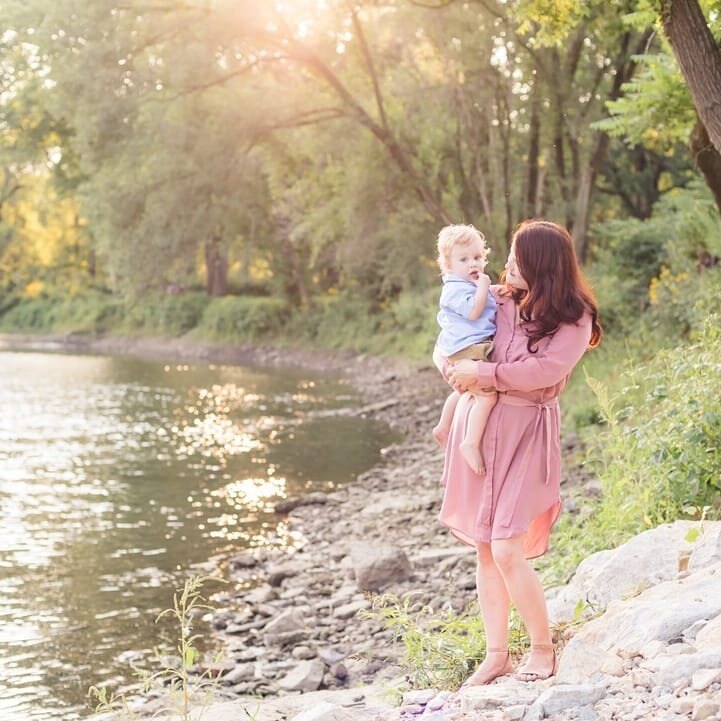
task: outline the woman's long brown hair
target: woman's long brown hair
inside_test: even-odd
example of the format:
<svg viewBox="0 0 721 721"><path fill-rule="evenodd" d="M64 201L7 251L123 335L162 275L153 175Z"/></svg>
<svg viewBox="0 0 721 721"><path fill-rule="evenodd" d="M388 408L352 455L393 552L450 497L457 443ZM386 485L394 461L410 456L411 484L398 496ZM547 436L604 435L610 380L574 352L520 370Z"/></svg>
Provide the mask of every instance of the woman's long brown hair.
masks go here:
<svg viewBox="0 0 721 721"><path fill-rule="evenodd" d="M587 312L592 316L592 328L589 347L595 347L601 342L602 330L599 320L597 302L589 285L583 276L576 257L572 238L566 229L552 222L540 220L531 220L522 222L515 230L513 240L516 262L519 272L528 285L528 291L506 287L503 294L510 294L519 305L520 318L528 324L528 352L536 352L538 343L542 338L553 335L562 323L576 323Z"/></svg>

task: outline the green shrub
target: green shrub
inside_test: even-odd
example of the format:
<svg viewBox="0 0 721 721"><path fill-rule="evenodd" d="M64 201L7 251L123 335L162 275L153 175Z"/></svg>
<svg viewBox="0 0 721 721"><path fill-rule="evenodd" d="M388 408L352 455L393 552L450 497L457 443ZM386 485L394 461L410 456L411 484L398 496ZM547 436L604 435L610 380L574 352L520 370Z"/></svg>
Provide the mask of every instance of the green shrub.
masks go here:
<svg viewBox="0 0 721 721"><path fill-rule="evenodd" d="M293 312L289 325L294 338L328 348L346 348L359 351L369 351L374 342L383 313L371 308L369 301L359 294L351 291L317 297L314 309L299 309Z"/></svg>
<svg viewBox="0 0 721 721"><path fill-rule="evenodd" d="M108 294L95 291L88 291L84 293L72 296L43 295L36 298L22 299L0 316L0 328L12 332L47 332L102 333L113 327L123 315L122 305L118 300Z"/></svg>
<svg viewBox="0 0 721 721"><path fill-rule="evenodd" d="M701 331L709 314L721 314L721 265L699 271L694 268L673 273L668 267L662 268L658 276L652 280L649 289L650 306L644 316L644 325L654 334L671 340L692 337Z"/></svg>
<svg viewBox="0 0 721 721"><path fill-rule="evenodd" d="M597 295L605 329L612 333L638 332L638 324L641 320L653 331L673 338L688 333L701 324L709 312L717 312L721 287L721 272L717 266L699 274L695 263L702 252L721 257L721 218L708 188L701 181L694 181L685 188L675 189L663 195L654 206L652 216L646 220L631 219L613 220L593 226L595 263L587 270Z"/></svg>
<svg viewBox="0 0 721 721"><path fill-rule="evenodd" d="M694 344L679 343L676 347L663 351L653 360L635 367L624 374L625 387L615 399L608 400L605 387L595 382L598 398L608 426L599 436L593 453L600 468L599 476L603 487L603 502L592 523L602 529L607 543L613 544L647 528L683 517L698 517L702 508L709 517L721 517L721 410L717 401L721 395L721 316L711 316Z"/></svg>
<svg viewBox="0 0 721 721"><path fill-rule="evenodd" d="M126 326L131 329L166 335L176 335L188 332L198 324L209 301L207 295L203 292L198 291L171 295L151 295L140 298L127 308L125 319Z"/></svg>
<svg viewBox="0 0 721 721"><path fill-rule="evenodd" d="M276 337L284 332L291 314L289 305L283 299L266 297L227 296L222 298L213 298L206 306L198 326L198 333L214 338L231 341L244 340L256 340Z"/></svg>

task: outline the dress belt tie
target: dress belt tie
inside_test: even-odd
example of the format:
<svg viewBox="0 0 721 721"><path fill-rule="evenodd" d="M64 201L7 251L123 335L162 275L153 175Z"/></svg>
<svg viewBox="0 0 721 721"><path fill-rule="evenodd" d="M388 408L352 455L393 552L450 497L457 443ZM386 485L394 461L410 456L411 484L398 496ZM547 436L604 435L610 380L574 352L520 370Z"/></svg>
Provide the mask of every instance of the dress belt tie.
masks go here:
<svg viewBox="0 0 721 721"><path fill-rule="evenodd" d="M498 402L509 405L538 408L532 437L536 437L539 431L543 430L545 437L545 461L546 465L545 484L548 485L550 478L550 463L552 447L552 416L551 411L557 409L559 404L557 395L544 401L535 401L527 398L506 393L498 393ZM528 446L521 465L521 475L525 476L529 466L532 447Z"/></svg>

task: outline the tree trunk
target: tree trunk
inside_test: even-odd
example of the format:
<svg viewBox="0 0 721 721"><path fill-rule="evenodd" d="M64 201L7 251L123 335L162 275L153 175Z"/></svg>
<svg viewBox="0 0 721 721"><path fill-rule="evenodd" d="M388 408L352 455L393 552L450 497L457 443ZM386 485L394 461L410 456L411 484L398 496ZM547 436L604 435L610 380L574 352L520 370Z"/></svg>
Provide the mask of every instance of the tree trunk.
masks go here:
<svg viewBox="0 0 721 721"><path fill-rule="evenodd" d="M228 259L221 253L221 242L219 236L215 235L205 242L206 282L206 286L207 294L212 297L219 297L227 294Z"/></svg>
<svg viewBox="0 0 721 721"><path fill-rule="evenodd" d="M530 104L529 142L528 159L528 183L526 199L526 217L533 217L538 214L537 209L539 197L539 171L540 137L541 122L540 117L540 99L537 85L534 81L531 91Z"/></svg>
<svg viewBox="0 0 721 721"><path fill-rule="evenodd" d="M291 240L291 222L287 217L277 214L274 217L275 231L283 253L283 258L285 265L284 273L288 280L286 287L293 300L305 308L313 308L313 299L306 283L304 268L300 260L298 248Z"/></svg>
<svg viewBox="0 0 721 721"><path fill-rule="evenodd" d="M717 151L721 154L721 52L710 31L700 6L697 0L665 0L661 2L663 26L691 95L700 119L706 129L709 139Z"/></svg>
<svg viewBox="0 0 721 721"><path fill-rule="evenodd" d="M604 164L610 143L610 137L603 131L598 134L595 147L588 161L581 171L576 198L575 211L572 224L572 229L577 255L583 262L586 258L588 249L588 230L592 197L596 179ZM615 64L616 70L608 99L615 100L621 96L623 84L631 80L636 68L636 63L633 59L634 55L641 53L649 40L651 31L647 30L637 41L633 49L629 50L631 39L630 33L625 34L622 39L620 53Z"/></svg>
<svg viewBox="0 0 721 721"><path fill-rule="evenodd" d="M289 265L293 286L293 290L299 299L302 307L311 309L313 305L311 296L306 284L302 267L299 262L297 252L286 235L281 239L285 257Z"/></svg>
<svg viewBox="0 0 721 721"><path fill-rule="evenodd" d="M693 156L695 164L703 175L706 183L711 191L720 213L721 211L721 155L711 143L707 131L699 118L692 132L689 142L689 146Z"/></svg>

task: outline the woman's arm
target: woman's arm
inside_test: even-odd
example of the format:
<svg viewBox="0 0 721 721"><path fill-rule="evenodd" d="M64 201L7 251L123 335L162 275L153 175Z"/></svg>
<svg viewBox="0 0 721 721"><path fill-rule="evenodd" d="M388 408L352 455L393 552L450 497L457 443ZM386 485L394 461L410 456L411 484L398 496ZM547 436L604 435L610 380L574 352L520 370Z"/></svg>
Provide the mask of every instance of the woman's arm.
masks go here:
<svg viewBox="0 0 721 721"><path fill-rule="evenodd" d="M521 360L504 363L480 362L464 360L455 364L448 372L449 380L465 389L478 385L493 388L499 391L531 391L556 385L568 375L587 349L591 334L591 318L587 314L576 324L563 324L550 340L546 348Z"/></svg>

